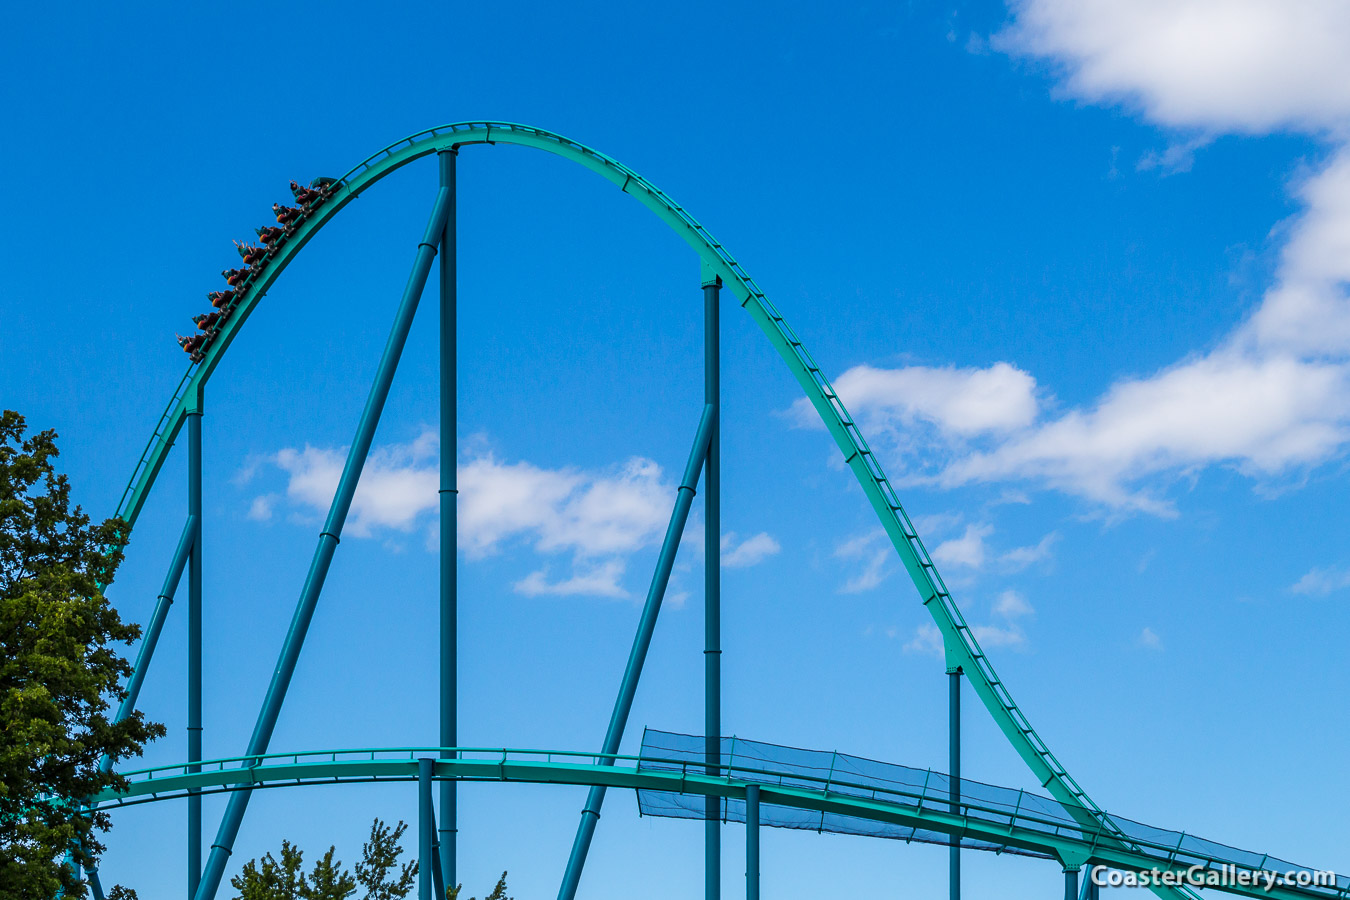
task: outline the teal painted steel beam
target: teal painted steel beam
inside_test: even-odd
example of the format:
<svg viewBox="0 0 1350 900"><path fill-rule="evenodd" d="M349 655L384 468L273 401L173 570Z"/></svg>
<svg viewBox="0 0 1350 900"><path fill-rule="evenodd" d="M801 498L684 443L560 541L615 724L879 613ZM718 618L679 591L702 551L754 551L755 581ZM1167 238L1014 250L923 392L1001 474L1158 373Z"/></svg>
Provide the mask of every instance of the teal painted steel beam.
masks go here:
<svg viewBox="0 0 1350 900"><path fill-rule="evenodd" d="M434 835L432 795L432 778L434 759L421 758L417 760L418 806L418 900L433 900L433 885L439 874L433 859L433 849Z"/></svg>
<svg viewBox="0 0 1350 900"><path fill-rule="evenodd" d="M960 814L961 750L960 706L961 694L961 668L948 669L949 693L949 778L950 810L954 816ZM949 851L949 900L961 900L961 854L959 837L953 834Z"/></svg>
<svg viewBox="0 0 1350 900"><path fill-rule="evenodd" d="M436 900L446 900L446 888L443 879L443 868L441 860L435 806L433 802L429 811L432 839L432 865L431 870L436 876L433 880L434 896Z"/></svg>
<svg viewBox="0 0 1350 900"><path fill-rule="evenodd" d="M413 269L406 286L352 444L287 635L248 747L247 756L257 756L266 752L348 512L420 299L449 211L449 190L439 189L429 223L417 251ZM195 900L212 900L216 894L251 795L245 790L231 796L195 896Z"/></svg>
<svg viewBox="0 0 1350 900"><path fill-rule="evenodd" d="M198 518L189 514L186 520L150 620L144 631L131 676L128 680L123 698L114 717L114 723L121 723L135 710L142 687L175 595L198 535ZM91 864L84 869L94 900L103 900L103 892L97 864ZM110 772L113 762L112 758L106 754L99 759L98 768L100 772ZM68 855L66 865L72 865L72 857Z"/></svg>
<svg viewBox="0 0 1350 900"><path fill-rule="evenodd" d="M601 751L603 755L612 756L618 752L651 640L703 464L707 456L716 414L715 406L705 405L660 552ZM559 891L559 900L573 900L576 892L605 796L605 785L595 785L590 790Z"/></svg>
<svg viewBox="0 0 1350 900"><path fill-rule="evenodd" d="M1103 831L1082 833L1066 826L1063 820L1020 811L1010 825L1007 806L966 802L960 816L950 814L945 803L923 803L919 793L902 787L870 796L874 787L832 778L833 790L825 790L826 779L768 768L752 772L760 789L760 803L929 830L1064 858L1085 859L1125 871L1185 871L1191 862L1170 857L1176 847L1154 843L1149 854L1102 841ZM416 782L418 759L438 754L441 748L383 748L250 757L205 762L201 774L186 774L185 764L130 774L125 792L110 789L90 799L89 806L100 809L177 799L192 787L205 792L357 782L388 781ZM633 768L640 758L575 752L497 748L458 748L456 757L434 760L433 779L456 778L478 781L571 785L599 785L616 788L659 791L745 800L747 781L704 775L702 762L686 762L684 769ZM1224 891L1242 896L1288 900L1346 900L1350 889L1276 885L1269 893L1262 886L1229 884ZM558 759L591 760L586 763L562 762ZM742 779L751 771L737 769ZM1213 867L1222 861L1211 857Z"/></svg>
<svg viewBox="0 0 1350 900"><path fill-rule="evenodd" d="M704 475L705 524L704 542L705 558L705 757L708 775L720 775L721 695L721 553L720 428L720 280L714 275L703 284L704 304L704 336L705 406L714 410ZM719 900L721 877L720 799L708 796L705 807L705 900Z"/></svg>
<svg viewBox="0 0 1350 900"><path fill-rule="evenodd" d="M746 818L746 900L760 900L760 789L758 785L748 784L745 790Z"/></svg>
<svg viewBox="0 0 1350 900"><path fill-rule="evenodd" d="M198 384L196 402L187 415L188 441L188 513L197 523L189 564L189 589L187 647L187 757L190 763L202 759L202 668L203 634L202 584L203 572L202 449L203 389ZM195 795L188 798L186 839L187 845L187 897L192 898L196 892L202 868L202 805L200 796Z"/></svg>
<svg viewBox="0 0 1350 900"><path fill-rule="evenodd" d="M1078 900L1079 890L1079 869L1075 867L1066 867L1064 871L1064 900Z"/></svg>
<svg viewBox="0 0 1350 900"><path fill-rule="evenodd" d="M962 666L982 704L1037 780L1060 802L1076 810L1083 827L1114 826L1047 747L996 673L947 588L877 459L824 373L780 313L737 260L679 204L632 169L598 151L546 130L505 122L462 122L431 128L395 142L354 167L340 179L331 197L303 218L297 228L250 282L241 302L207 350L201 365L189 366L135 468L117 513L133 525L182 424L192 387L205 383L257 304L284 269L321 227L364 190L411 162L444 149L472 144L511 144L549 152L596 172L644 205L696 251L708 270L719 276L770 341L831 434L873 508L943 638L949 663ZM1196 897L1185 889L1160 889L1154 892L1171 897ZM1115 827L1116 840L1125 840Z"/></svg>
<svg viewBox="0 0 1350 900"><path fill-rule="evenodd" d="M439 334L440 403L439 424L439 574L440 608L439 619L440 741L442 748L458 745L457 718L457 300L457 196L456 173L458 150L451 148L438 153L440 187L449 192L446 222L441 236ZM442 885L457 885L457 782L444 780L439 786L440 824L438 838Z"/></svg>
<svg viewBox="0 0 1350 900"><path fill-rule="evenodd" d="M125 694L115 715L114 722L122 722L135 710L138 699L177 589L198 533L198 520L190 514L186 520L150 620L145 629L131 676L128 681ZM111 769L112 759L105 755L99 760L99 771L106 772Z"/></svg>

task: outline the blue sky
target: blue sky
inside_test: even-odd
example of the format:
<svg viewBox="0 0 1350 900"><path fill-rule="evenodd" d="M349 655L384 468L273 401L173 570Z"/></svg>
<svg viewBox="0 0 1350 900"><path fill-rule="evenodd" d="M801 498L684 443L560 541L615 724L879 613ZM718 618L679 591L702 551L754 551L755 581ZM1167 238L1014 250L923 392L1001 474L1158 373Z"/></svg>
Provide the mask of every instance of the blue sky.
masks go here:
<svg viewBox="0 0 1350 900"><path fill-rule="evenodd" d="M91 512L108 515L185 362L175 343L234 254L291 180L341 172L383 145L431 124L487 118L547 127L619 158L670 193L728 246L786 315L860 419L991 658L1045 739L1100 805L1126 816L1318 866L1349 870L1346 828L1326 809L1350 787L1338 760L1350 729L1342 681L1350 565L1343 538L1350 398L1350 128L1349 14L1335 2L1024 2L832 6L691 3L657 12L617 4L341 5L136 5L10 10L0 60L6 115L0 402L61 433L64 465ZM599 744L701 401L701 301L695 256L655 219L594 175L525 149L471 147L460 158L461 723L464 744L589 749ZM750 738L944 768L945 680L926 615L828 437L803 416L794 382L745 314L724 312L724 531L735 566L725 572L725 731ZM305 573L339 460L350 437L431 201L435 164L402 170L338 217L274 286L211 382L207 424L207 756L242 753ZM435 742L435 317L424 307L414 328L358 499L272 745L275 750ZM580 789L468 785L461 794L462 874L472 892L508 868L517 897L552 895L584 800ZM944 892L944 849L776 831L764 837L764 887L769 894ZM638 816L631 796L610 796L582 887L587 897L687 896L701 885L701 827ZM624 745L634 749L643 726L695 733L701 728L701 547L683 547ZM410 786L271 792L254 799L235 853L240 864L288 838L352 860L371 817L414 818ZM162 803L118 815L104 872L154 898L183 890L182 807ZM130 619L146 620L184 514L182 458L162 474L111 596ZM142 707L170 727L145 764L184 757L183 617L177 608L149 677ZM1003 897L1044 896L1060 883L1054 864L968 854L968 890ZM965 775L1030 788L1025 769L975 702L967 702ZM740 828L726 827L725 891L741 891ZM224 805L207 801L208 834Z"/></svg>

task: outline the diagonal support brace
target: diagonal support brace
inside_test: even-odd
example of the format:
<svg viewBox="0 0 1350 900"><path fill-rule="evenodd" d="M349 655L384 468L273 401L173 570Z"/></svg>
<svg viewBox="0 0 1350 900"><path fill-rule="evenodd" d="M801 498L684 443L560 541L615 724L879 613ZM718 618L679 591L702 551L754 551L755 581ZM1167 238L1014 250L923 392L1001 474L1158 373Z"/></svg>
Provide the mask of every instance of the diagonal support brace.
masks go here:
<svg viewBox="0 0 1350 900"><path fill-rule="evenodd" d="M427 229L418 248L414 266L406 286L350 450L287 635L245 755L258 757L266 752L294 671L368 453L450 210L450 191L443 186L438 192ZM246 790L232 793L197 890L194 900L214 900L252 793Z"/></svg>
<svg viewBox="0 0 1350 900"><path fill-rule="evenodd" d="M599 765L611 765L620 745L676 555L693 500L700 473L706 459L717 415L716 405L706 403L664 539L603 745ZM605 786L594 786L590 789L558 896L560 900L574 900L606 791Z"/></svg>
<svg viewBox="0 0 1350 900"><path fill-rule="evenodd" d="M135 709L139 695L160 637L177 588L198 538L200 522L197 516L189 514L185 524L150 621L146 628L126 691L113 720L115 724L126 720ZM97 864L90 863L85 867L86 877L95 900L104 900ZM113 763L112 758L106 754L99 759L98 770L102 773L109 772ZM73 854L67 854L67 865L71 864Z"/></svg>

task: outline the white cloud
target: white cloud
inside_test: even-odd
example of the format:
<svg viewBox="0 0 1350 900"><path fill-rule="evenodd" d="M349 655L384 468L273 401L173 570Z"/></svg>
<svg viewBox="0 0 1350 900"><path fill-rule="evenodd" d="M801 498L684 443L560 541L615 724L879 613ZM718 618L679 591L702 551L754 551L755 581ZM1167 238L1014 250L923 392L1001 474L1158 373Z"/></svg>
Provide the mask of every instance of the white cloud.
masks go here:
<svg viewBox="0 0 1350 900"><path fill-rule="evenodd" d="M846 406L856 415L885 424L924 421L953 437L1012 430L1030 424L1038 412L1034 378L1008 363L1000 362L986 368L968 368L912 366L893 370L861 364L846 371L834 381L834 388ZM804 397L795 402L792 411L799 424L817 428L821 423L809 403Z"/></svg>
<svg viewBox="0 0 1350 900"><path fill-rule="evenodd" d="M1002 592L995 601L994 612L1006 619L1013 619L1031 615L1035 612L1029 602L1016 590L1009 589Z"/></svg>
<svg viewBox="0 0 1350 900"><path fill-rule="evenodd" d="M1262 482L1292 476L1344 453L1350 438L1350 146L1350 5L1341 0L1013 0L1011 25L991 40L995 50L1050 62L1058 76L1060 94L1077 100L1124 107L1166 130L1169 149L1140 160L1143 168L1185 170L1194 152L1219 135L1297 130L1330 140L1334 149L1325 163L1292 186L1303 211L1272 233L1283 244L1277 276L1251 315L1214 341L1213 348L1155 372L1120 378L1093 403L1057 412L1051 394L1026 372L1005 362L977 369L854 367L839 377L840 394L867 429L879 430L900 480L944 486L1019 481L1074 494L1113 509L1173 515L1167 487L1210 466L1226 465Z"/></svg>
<svg viewBox="0 0 1350 900"><path fill-rule="evenodd" d="M1007 572L1016 572L1050 557L1054 543L1058 540L1058 534L1053 532L1045 536L1037 544L1018 547L1002 552L992 550L986 540L994 531L993 526L986 523L973 523L967 525L961 536L948 539L938 544L931 554L935 562L945 566L980 570L992 561L997 569Z"/></svg>
<svg viewBox="0 0 1350 900"><path fill-rule="evenodd" d="M1147 650L1160 651L1164 648L1160 636L1149 627L1144 627L1136 639L1136 645Z"/></svg>
<svg viewBox="0 0 1350 900"><path fill-rule="evenodd" d="M631 595L619 583L624 573L625 566L622 560L608 560L592 568L573 574L568 578L555 582L547 581L547 569L535 571L513 585L514 590L527 596L554 595L582 595L620 598L626 598Z"/></svg>
<svg viewBox="0 0 1350 900"><path fill-rule="evenodd" d="M1004 647L1020 651L1026 649L1028 642L1025 632L1017 620L1034 615L1034 610L1029 602L1019 592L1010 589L1002 592L996 599L992 608L993 620L972 625L971 630L976 640L983 648ZM944 657L944 646L940 630L934 624L926 623L917 627L903 647L903 652Z"/></svg>
<svg viewBox="0 0 1350 900"><path fill-rule="evenodd" d="M1248 353L1287 353L1307 357L1330 357L1343 360L1350 351L1350 304L1344 287L1350 280L1350 150L1342 148L1322 170L1299 181L1294 190L1305 211L1282 230L1287 239L1282 251L1278 280L1238 336L1240 344Z"/></svg>
<svg viewBox="0 0 1350 900"><path fill-rule="evenodd" d="M904 644L902 650L908 653L915 653L943 658L944 654L944 645L940 630L934 624L923 624L916 628L911 639Z"/></svg>
<svg viewBox="0 0 1350 900"><path fill-rule="evenodd" d="M953 566L961 566L977 569L984 565L986 554L985 538L994 531L991 525L983 524L969 524L961 537L950 539L939 544L931 554L934 561L943 564Z"/></svg>
<svg viewBox="0 0 1350 900"><path fill-rule="evenodd" d="M1043 537L1037 544L1015 548L1002 554L1000 560L1004 567L1011 571L1020 571L1038 562L1044 561L1050 557L1053 546L1059 539L1058 533L1052 532Z"/></svg>
<svg viewBox="0 0 1350 900"><path fill-rule="evenodd" d="M248 519L256 521L269 521L273 515L273 507L278 497L270 493L256 497L252 502L247 515Z"/></svg>
<svg viewBox="0 0 1350 900"><path fill-rule="evenodd" d="M495 551L503 541L516 537L531 539L540 552L571 551L583 556L629 553L655 542L667 526L675 488L663 480L662 468L653 461L636 457L611 470L590 473L569 469L543 469L528 463L503 464L488 455L461 465L459 472L460 532L472 552L480 554Z"/></svg>
<svg viewBox="0 0 1350 900"><path fill-rule="evenodd" d="M413 530L419 516L436 508L439 483L435 462L436 446L434 433L427 432L411 443L390 445L375 449L368 457L351 506L344 533L359 537L370 537L376 529L389 528L407 532ZM292 502L320 515L326 515L340 479L346 456L345 449L317 448L307 445L303 449L285 448L268 459L289 475L285 496Z"/></svg>
<svg viewBox="0 0 1350 900"><path fill-rule="evenodd" d="M1014 23L991 41L997 50L1050 60L1062 73L1061 90L1075 98L1103 104L1123 103L1163 126L1214 132L1261 133L1288 128L1317 132L1342 132L1350 111L1350 6L1339 0L1013 0Z"/></svg>
<svg viewBox="0 0 1350 900"><path fill-rule="evenodd" d="M1315 596L1325 596L1335 591L1350 587L1350 569L1332 567L1315 567L1301 577L1295 584L1290 587L1290 592Z"/></svg>
<svg viewBox="0 0 1350 900"><path fill-rule="evenodd" d="M664 480L660 465L637 456L608 470L545 469L526 462L504 463L489 454L460 463L457 468L459 545L472 555L490 554L512 539L531 541L539 552L571 551L584 557L633 552L656 541L667 522L675 488ZM439 478L435 435L425 435L410 444L385 446L372 452L363 471L345 528L346 533L364 538L381 528L411 531L423 516L439 508ZM327 514L345 459L345 450L307 447L302 450L282 449L270 459L289 476L285 494L293 503L314 513Z"/></svg>
<svg viewBox="0 0 1350 900"><path fill-rule="evenodd" d="M982 624L972 626L972 631L982 648L996 647L1021 648L1025 647L1026 637L1021 628L1015 625Z"/></svg>
<svg viewBox="0 0 1350 900"><path fill-rule="evenodd" d="M724 568L740 568L753 566L767 558L780 552L781 547L777 541L765 531L749 537L737 544L735 532L728 532L721 537L721 563Z"/></svg>
<svg viewBox="0 0 1350 900"><path fill-rule="evenodd" d="M874 588L890 575L893 568L891 564L895 557L894 550L885 531L879 529L850 539L839 545L834 552L835 558L860 562L862 569L854 575L839 589L841 593L858 593Z"/></svg>
<svg viewBox="0 0 1350 900"><path fill-rule="evenodd" d="M1228 351L1182 364L1152 377L1118 382L1092 410L1073 411L1017 435L994 448L954 459L936 480L947 486L1012 478L1031 479L1114 506L1169 514L1170 503L1128 485L1152 474L1184 471L1212 463L1227 462L1252 475L1277 475L1293 467L1320 462L1337 453L1350 434L1350 372L1345 365L1296 360L1287 356L1259 359Z"/></svg>
<svg viewBox="0 0 1350 900"><path fill-rule="evenodd" d="M586 593L601 596L628 596L619 584L625 556L657 542L666 527L675 491L658 464L638 456L604 470L548 469L526 462L506 463L485 452L457 465L459 547L472 558L491 554L514 542L525 543L541 554L569 553L575 562L572 575L550 583L545 569L534 572L515 584L518 591L531 595ZM343 534L355 537L374 537L390 531L411 532L423 527L434 533L439 502L439 449L435 433L429 430L410 443L386 445L372 451L363 470ZM326 516L343 469L346 449L306 446L302 449L287 448L262 459L287 474L285 497L295 509L311 516ZM254 499L249 517L270 515L279 496L268 494ZM755 537L742 558L766 553L765 535Z"/></svg>

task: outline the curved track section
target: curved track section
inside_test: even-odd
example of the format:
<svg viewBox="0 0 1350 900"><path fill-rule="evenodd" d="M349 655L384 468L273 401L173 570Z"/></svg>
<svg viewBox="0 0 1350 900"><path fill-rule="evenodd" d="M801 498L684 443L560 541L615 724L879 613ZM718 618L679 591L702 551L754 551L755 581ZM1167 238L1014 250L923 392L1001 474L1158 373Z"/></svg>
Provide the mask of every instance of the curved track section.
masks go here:
<svg viewBox="0 0 1350 900"><path fill-rule="evenodd" d="M583 165L616 185L661 218L697 252L707 272L720 277L772 343L825 424L872 505L943 638L949 668L960 666L997 725L1040 783L1061 803L1081 812L1082 825L1121 834L1070 775L1038 735L993 668L952 597L872 449L819 366L775 307L737 260L697 220L655 186L617 160L549 131L511 123L465 122L422 131L385 148L337 179L328 198L303 217L293 232L240 289L238 305L206 349L201 361L189 367L157 426L119 503L118 514L133 525L195 400L250 315L289 262L320 229L349 202L400 167L439 151L474 144L510 144L542 150Z"/></svg>
<svg viewBox="0 0 1350 900"><path fill-rule="evenodd" d="M129 784L124 792L107 791L92 799L93 807L107 809L186 797L190 789L205 793L379 781L417 782L419 758L434 759L433 778L441 779L595 786L667 792L744 800L746 784L761 785L761 803L939 832L1034 854L1062 858L1080 858L1127 871L1143 872L1155 869L1183 872L1197 865L1214 872L1235 864L1243 871L1284 875L1284 870L1251 868L1249 862L1222 854L1222 845L1210 845L1220 851L1210 854L1183 851L1159 842L1123 849L1103 828L1079 828L1069 820L1033 810L1032 804L1018 811L963 800L959 814L948 811L945 791L882 789L873 784L854 784L836 777L810 779L799 771L739 770L735 779L705 775L702 762L575 752L489 748L396 748L329 751L216 760L201 764L206 771L191 773L187 765L128 772ZM1243 896L1292 900L1325 900L1350 898L1350 883L1343 878L1336 887L1274 884L1271 888L1233 883L1219 889Z"/></svg>

